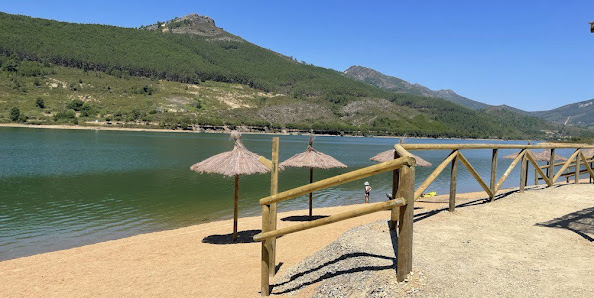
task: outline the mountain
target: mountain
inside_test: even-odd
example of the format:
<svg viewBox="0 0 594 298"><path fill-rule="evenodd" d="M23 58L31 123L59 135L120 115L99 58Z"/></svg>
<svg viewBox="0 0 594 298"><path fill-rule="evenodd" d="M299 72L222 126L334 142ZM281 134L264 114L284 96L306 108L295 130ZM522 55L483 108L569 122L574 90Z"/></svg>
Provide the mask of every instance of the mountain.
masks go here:
<svg viewBox="0 0 594 298"><path fill-rule="evenodd" d="M444 89L435 91L419 84L412 84L409 82L396 77L386 75L370 68L359 66L352 66L343 72L347 75L347 76L356 80L368 83L379 88L396 92L408 93L431 97L442 98L468 108L475 110L483 109L489 107L489 105L476 101L467 98L459 95L450 89L444 90Z"/></svg>
<svg viewBox="0 0 594 298"><path fill-rule="evenodd" d="M382 89L353 79L341 72L304 63L254 44L217 27L211 18L194 14L184 17L137 28L125 28L105 25L68 23L0 13L0 109L0 122L24 122L38 124L78 123L82 125L111 125L172 128L185 129L192 126L246 126L261 130L293 129L331 133L377 134L444 137L509 138L544 138L546 130L554 131L555 127L538 118L518 117L515 113L500 112L496 115L480 110L472 110L446 100L420 92L415 94Z"/></svg>
<svg viewBox="0 0 594 298"><path fill-rule="evenodd" d="M244 40L237 36L231 34L216 26L215 21L211 18L207 16L203 16L193 13L179 18L175 18L164 23L160 22L139 28L152 31L159 31L163 33L169 32L179 34L192 34L206 37L210 40L219 40L243 42Z"/></svg>
<svg viewBox="0 0 594 298"><path fill-rule="evenodd" d="M561 126L572 127L570 126L585 128L594 129L594 99L568 104L554 109L543 111L538 111L532 112L519 109L505 105L496 106L492 106L486 109L486 111L505 110L514 112L519 114L536 117Z"/></svg>
<svg viewBox="0 0 594 298"><path fill-rule="evenodd" d="M594 128L594 99L584 101L562 106L561 107L546 111L531 112L532 115L560 125L569 126L575 126L589 128Z"/></svg>
<svg viewBox="0 0 594 298"><path fill-rule="evenodd" d="M508 105L502 104L504 105L490 106L485 109L487 111L500 111L504 110L509 111L523 115L537 117L531 112L525 111Z"/></svg>
<svg viewBox="0 0 594 298"><path fill-rule="evenodd" d="M505 105L494 106L475 101L459 95L451 90L439 90L435 91L419 84L412 84L399 78L386 75L370 68L359 66L352 66L343 72L349 77L355 80L367 83L382 89L400 93L406 93L424 96L444 99L473 110L482 110L489 114L501 116L506 115L512 118L510 112L527 117L535 117L561 126L574 126L584 128L594 128L594 99L567 105L554 109L546 111L531 112ZM525 117L524 121L530 122L532 121ZM513 118L523 118L518 115ZM514 119L515 123L520 119Z"/></svg>

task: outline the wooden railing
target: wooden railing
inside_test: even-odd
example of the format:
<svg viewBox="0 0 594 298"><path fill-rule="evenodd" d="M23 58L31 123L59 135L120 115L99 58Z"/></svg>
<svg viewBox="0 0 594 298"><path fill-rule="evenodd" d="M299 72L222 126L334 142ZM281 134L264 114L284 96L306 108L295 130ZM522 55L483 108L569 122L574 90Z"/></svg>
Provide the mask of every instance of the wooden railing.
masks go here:
<svg viewBox="0 0 594 298"><path fill-rule="evenodd" d="M567 172L560 175L560 177L565 177L568 183L571 176L578 176L582 174L588 174L589 172L585 164L589 164L590 168L594 168L594 158L583 161L584 167L583 171L580 167L579 173L577 173L576 167L577 163L574 161L568 165L567 169L566 167ZM538 168L542 169L547 171L547 176L550 170L550 162L548 162L547 165L543 165ZM535 167L535 184L538 184L542 178L537 175L537 170ZM565 165L565 162L561 162L559 163L555 163L553 166ZM590 177L590 182L593 182L594 177ZM572 167L574 168L573 172L569 172ZM581 162L578 164L581 166Z"/></svg>
<svg viewBox="0 0 594 298"><path fill-rule="evenodd" d="M259 200L262 207L262 232L252 237L256 241L261 241L261 294L267 297L270 293L270 279L275 273L276 238L285 235L384 210L391 210L390 229L394 230L398 227L398 240L397 277L398 281L403 281L412 269L412 241L414 206L415 159L402 147L397 148L398 152L393 160L342 174L279 193L276 192L278 175L278 138L274 138L272 160L260 157L261 162L269 167L272 171L271 195ZM292 199L308 193L332 187L389 171L393 171L393 186L392 199L388 201L370 204L356 209L315 220L278 229L276 227L276 220L277 214L276 203Z"/></svg>
<svg viewBox="0 0 594 298"><path fill-rule="evenodd" d="M489 197L489 201L493 201L495 196L516 166L521 163L520 184L519 192L523 192L526 185L529 164L534 165L535 173L550 186L554 184L568 167L575 166L576 183L578 183L582 164L585 168L584 173L589 173L591 180L594 176L591 164L594 160L587 160L581 149L594 148L594 146L577 146L573 144L543 145L460 144L398 144L394 146L395 152L393 160L332 177L282 192L277 194L278 176L278 138L273 138L272 161L260 156L260 161L271 169L271 195L259 200L262 207L262 232L252 237L256 241L261 241L261 294L267 297L270 293L270 279L275 273L276 238L285 235L384 210L391 210L390 229L398 231L397 266L397 281L403 281L412 270L412 246L414 203L449 164L451 167L449 201L449 210L454 211L455 207L458 160L467 169ZM363 207L316 220L277 229L277 203L295 198L305 194L376 175L388 171L393 171L391 200L367 205ZM451 150L451 152L420 185L415 192L415 160L407 150ZM461 151L467 149L492 149L492 159L489 185L488 186ZM519 149L520 151L497 181L498 149ZM539 166L530 149L551 149L551 159L547 166ZM566 162L556 164L553 159L556 149L577 149ZM555 166L561 166L558 172L554 175ZM547 168L547 175L542 171Z"/></svg>
<svg viewBox="0 0 594 298"><path fill-rule="evenodd" d="M548 186L553 185L560 177L570 175L575 175L576 179L576 183L579 183L579 175L582 173L589 173L591 178L594 178L594 173L590 165L594 160L587 160L581 149L589 149L594 148L594 146L579 145L573 144L561 144L513 145L491 144L405 144L401 146L407 150L453 150L445 159L427 178L415 192L415 200L419 198L422 194L448 165L451 164L449 204L449 211L455 211L457 168L458 159L464 165L489 197L489 201L493 200L495 196L519 162L521 166L519 191L523 193L527 182L528 167L531 163L534 167L535 175L540 180L544 180ZM462 153L461 150L466 150L469 149L492 149L492 156L489 187ZM499 179L497 179L498 153L499 149L519 149L520 151ZM551 158L546 166L540 166L533 157L532 149L546 149L550 150ZM574 153L564 163L555 163L553 159L556 149L575 149ZM562 173L571 166L577 167L575 173ZM554 175L556 166L561 166L558 172ZM581 171L582 164L586 169ZM546 174L542 171L544 169L548 170Z"/></svg>

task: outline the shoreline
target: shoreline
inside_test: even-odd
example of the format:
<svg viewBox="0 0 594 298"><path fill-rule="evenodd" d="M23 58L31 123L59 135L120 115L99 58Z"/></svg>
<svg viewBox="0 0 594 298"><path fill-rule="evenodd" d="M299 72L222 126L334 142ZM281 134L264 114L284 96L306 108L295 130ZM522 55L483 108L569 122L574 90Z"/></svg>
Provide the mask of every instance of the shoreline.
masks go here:
<svg viewBox="0 0 594 298"><path fill-rule="evenodd" d="M213 131L209 130L202 131L188 130L178 130L154 128L141 128L123 127L100 125L77 125L55 124L30 124L8 123L0 123L0 128L4 127L9 128L22 128L45 129L70 130L121 131L173 133L207 134L229 134L232 130ZM528 140L506 139L462 138L449 138L445 137L441 138L423 137L397 136L381 135L365 136L344 134L346 135L339 135L319 133L314 132L313 135L318 136L350 137L357 138L367 137L378 138L408 139L431 140L460 140L491 141L503 141L507 142L514 141L523 141L528 142ZM303 132L270 132L260 131L256 132L252 131L239 131L243 134L266 135L276 135L280 136L291 135L309 135L309 133ZM536 140L540 142L545 140Z"/></svg>
<svg viewBox="0 0 594 298"><path fill-rule="evenodd" d="M0 284L0 291L8 297L37 297L49 293L59 296L119 296L124 295L149 296L194 296L259 297L260 261L261 243L252 241L252 235L260 232L261 216L239 218L239 242L231 243L232 220L217 221L175 229L136 235L130 237L8 260L0 261L0 276L5 282ZM339 224L327 225L283 236L277 239L277 259L279 271L273 279L273 283L291 268L316 252L329 245L350 229L376 221L387 221L390 217L390 210L369 214L343 221ZM441 218L458 217L466 212L467 208L495 208L500 204L509 204L507 194L521 195L511 189L501 190L501 197L483 207L478 207L487 196L484 192L457 194L457 210L453 213L447 212L448 194L415 201L415 216L422 218L440 214ZM308 210L278 212L278 229L303 222ZM366 204L351 205L313 209L315 216L328 216L351 210ZM533 193L547 189L541 186L525 188L527 193ZM592 187L590 183L579 187Z"/></svg>
<svg viewBox="0 0 594 298"><path fill-rule="evenodd" d="M42 252L15 258L7 259L0 259L0 264L14 260L33 257L40 255L49 254L65 251L74 250L78 249L82 247L91 246L132 238L144 235L148 235L158 233L165 233L173 231L195 227L197 228L205 226L226 224L232 222L232 218L217 218L217 219L202 222L183 227L155 231L128 236L121 238L76 246L64 249ZM419 198L415 203L415 207L422 207L420 209L427 211L432 211L447 207L449 200L449 194L441 194L433 197L425 198ZM456 193L456 206L467 203L474 200L489 199L484 191L474 191L476 192ZM354 203L356 204L340 205L314 208L314 214L316 210L327 211L331 211L349 209L366 205L363 203ZM277 216L290 215L294 213L301 213L306 214L309 209L299 209L295 210L279 211ZM251 221L255 220L259 221L261 217L250 215L243 217L239 216L239 221ZM519 188L515 187L499 190L498 195L516 192ZM534 185L527 185L525 189L538 189L546 184L539 184L538 186ZM588 184L588 178L580 180L582 184ZM573 184L573 182L567 183L564 181L556 184L559 185ZM380 211L380 213L388 211Z"/></svg>

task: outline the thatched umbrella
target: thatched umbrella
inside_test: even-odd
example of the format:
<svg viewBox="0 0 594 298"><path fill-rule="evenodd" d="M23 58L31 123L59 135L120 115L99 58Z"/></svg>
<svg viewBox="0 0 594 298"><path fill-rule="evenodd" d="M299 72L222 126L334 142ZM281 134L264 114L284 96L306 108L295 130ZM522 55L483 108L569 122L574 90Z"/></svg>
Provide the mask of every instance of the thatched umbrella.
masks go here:
<svg viewBox="0 0 594 298"><path fill-rule="evenodd" d="M378 154L370 158L371 161L382 162L393 160L395 151L394 149L386 151L385 151ZM428 167L432 166L432 164L421 158L413 154L410 155L416 160L416 165L422 167Z"/></svg>
<svg viewBox="0 0 594 298"><path fill-rule="evenodd" d="M550 150L544 150L541 152L532 154L535 160L536 161L543 161L550 162L551 156ZM564 157L557 154L555 154L555 161L565 161L568 159Z"/></svg>
<svg viewBox="0 0 594 298"><path fill-rule="evenodd" d="M247 150L240 140L241 135L238 131L233 131L230 136L235 142L233 150L215 155L207 159L195 164L190 167L191 170L200 173L215 173L230 177L235 177L234 215L233 236L233 242L237 239L238 204L239 176L269 172L269 169L258 160L260 156Z"/></svg>
<svg viewBox="0 0 594 298"><path fill-rule="evenodd" d="M532 156L534 157L535 161L550 161L550 151L546 150L543 151L538 153L533 153L532 151ZM518 156L520 152L519 152L504 156L504 159L514 159ZM557 154L555 154L555 160L562 161L568 160L565 158Z"/></svg>
<svg viewBox="0 0 594 298"><path fill-rule="evenodd" d="M313 138L310 136L308 145L306 151L302 153L297 154L291 157L280 164L280 168L289 167L304 167L310 169L310 183L314 182L313 181L313 169L316 168L322 169L339 168L346 168L347 166L334 158L330 156L318 151L313 148ZM309 213L310 221L312 218L312 200L313 194L309 192Z"/></svg>

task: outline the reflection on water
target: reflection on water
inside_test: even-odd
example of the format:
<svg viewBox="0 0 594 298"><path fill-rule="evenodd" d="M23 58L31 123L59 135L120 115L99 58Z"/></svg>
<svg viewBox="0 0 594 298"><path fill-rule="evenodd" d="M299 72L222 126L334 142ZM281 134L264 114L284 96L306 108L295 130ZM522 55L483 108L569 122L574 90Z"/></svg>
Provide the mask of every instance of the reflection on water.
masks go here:
<svg viewBox="0 0 594 298"><path fill-rule="evenodd" d="M233 180L217 175L199 175L189 170L190 165L215 154L232 149L233 145L227 135L171 133L59 130L16 128L0 128L0 260L4 260L44 252L62 249L149 232L181 227L208 221L231 218L233 205ZM379 152L390 149L398 140L393 138L320 137L316 138L314 145L317 149L333 156L348 165L348 169L316 170L314 179L318 180L373 164L369 158ZM260 211L258 200L269 192L269 175L255 175L240 177L240 217L258 215ZM357 181L315 193L314 207L343 205L363 202L363 181ZM309 178L308 169L288 168L280 173L279 186L281 191L307 183ZM306 149L307 136L280 136L280 159L283 160ZM483 177L489 178L491 152L487 150L466 150L464 154ZM272 135L245 135L243 139L247 148L259 154L270 157ZM366 178L373 187L370 201L383 201L391 186L391 173ZM414 153L433 163L433 168L417 168L417 186L448 155L447 151L421 151ZM463 167L459 167L458 192L479 191L480 187ZM448 192L450 174L447 169L428 190L443 194ZM280 203L279 211L307 208L307 199L303 197ZM484 141L410 139L408 143L480 143ZM517 169L504 186L516 186L519 176ZM501 159L498 173L502 174L510 161ZM501 149L501 157L514 151ZM518 142L488 141L499 143L526 143ZM569 154L558 149L560 154Z"/></svg>

